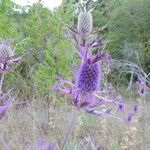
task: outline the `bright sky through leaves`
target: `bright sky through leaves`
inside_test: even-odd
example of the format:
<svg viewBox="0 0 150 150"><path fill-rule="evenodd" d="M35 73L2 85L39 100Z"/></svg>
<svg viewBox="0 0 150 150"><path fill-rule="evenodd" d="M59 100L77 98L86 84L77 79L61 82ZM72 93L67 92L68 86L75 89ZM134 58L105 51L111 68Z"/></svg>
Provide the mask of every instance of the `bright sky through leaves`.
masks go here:
<svg viewBox="0 0 150 150"><path fill-rule="evenodd" d="M62 0L42 0L42 2L45 8L46 7L50 9L52 9L59 6L60 5L61 5ZM11 0L17 4L22 6L31 5L39 0Z"/></svg>

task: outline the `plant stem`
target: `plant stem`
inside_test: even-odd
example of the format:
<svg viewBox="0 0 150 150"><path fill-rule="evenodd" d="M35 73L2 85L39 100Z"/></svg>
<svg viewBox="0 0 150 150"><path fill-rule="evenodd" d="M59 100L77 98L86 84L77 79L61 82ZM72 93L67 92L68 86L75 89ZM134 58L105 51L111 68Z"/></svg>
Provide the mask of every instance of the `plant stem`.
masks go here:
<svg viewBox="0 0 150 150"><path fill-rule="evenodd" d="M61 150L65 150L67 144L72 133L74 127L75 127L77 120L77 113L75 108L74 110L72 120L69 128L65 137L64 143L63 144Z"/></svg>
<svg viewBox="0 0 150 150"><path fill-rule="evenodd" d="M2 73L0 84L0 96L2 93L2 88L5 75L5 73Z"/></svg>
<svg viewBox="0 0 150 150"><path fill-rule="evenodd" d="M144 90L143 103L143 150L146 150L146 144L145 146L146 142L145 139L146 141L145 132L145 125L146 121L145 123L145 118L146 108L145 110L146 102L146 82L144 79Z"/></svg>
<svg viewBox="0 0 150 150"><path fill-rule="evenodd" d="M0 134L0 143L2 144L1 147L3 144L3 148L6 150L10 150L10 148L8 144L7 142L6 144L6 142Z"/></svg>

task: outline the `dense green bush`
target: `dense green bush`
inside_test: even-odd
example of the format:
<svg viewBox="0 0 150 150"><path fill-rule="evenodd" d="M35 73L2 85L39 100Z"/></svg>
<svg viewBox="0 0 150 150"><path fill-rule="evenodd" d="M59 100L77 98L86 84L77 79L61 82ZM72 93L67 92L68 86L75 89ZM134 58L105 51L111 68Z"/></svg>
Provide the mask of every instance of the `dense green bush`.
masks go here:
<svg viewBox="0 0 150 150"><path fill-rule="evenodd" d="M10 37L14 39L14 48L16 51L17 55L22 55L23 53L27 53L27 55L17 67L14 74L9 73L8 77L10 76L15 84L22 90L26 93L27 91L22 87L27 87L31 90L33 85L42 92L47 93L50 87L55 81L55 76L63 76L67 78L71 77L72 71L70 62L75 59L72 54L74 49L71 42L65 37L67 32L66 24L73 24L76 22L76 18L73 14L74 8L74 4L78 1L74 0L68 0L63 2L63 5L53 11L47 10L49 9L43 7L41 3L39 2L29 7L28 13L26 13L25 8L16 5L9 0L5 0L0 2L0 36L3 38ZM149 41L150 29L149 31L150 23L149 15L150 13L150 4L149 0L110 0L99 0L94 4L95 8L93 11L94 24L95 30L99 27L104 25L108 23L108 27L103 33L104 38L109 42L106 48L112 55L114 59L127 59L131 61L136 62L135 54L138 53L140 60L141 64L145 71L150 72L150 39ZM15 11L14 7L22 10L22 12ZM24 86L18 86L21 81ZM30 92L26 95L30 96ZM113 79L116 76L112 76ZM10 82L8 81L8 87ZM115 81L119 80L116 78Z"/></svg>
<svg viewBox="0 0 150 150"><path fill-rule="evenodd" d="M17 12L13 9L14 7L21 8L9 1L3 2L4 8L0 13L1 18L0 23L0 34L2 38L10 37L14 39L14 48L19 56L23 54L23 53L27 53L27 55L18 66L15 71L15 75L10 74L7 76L12 76L12 79L17 86L18 81L23 83L24 87L28 87L28 89L31 89L33 82L36 87L43 92L47 92L52 84L55 80L56 76L69 76L71 73L70 64L72 57L71 53L73 52L72 46L69 41L65 37L67 30L65 24L68 24L74 18L71 16L73 9L69 2L66 8L66 4L58 9L57 9L52 12L46 8L44 8L41 3L37 3L30 7L28 13L24 11L20 12ZM21 91L23 87L18 86ZM28 96L31 93L27 93Z"/></svg>
<svg viewBox="0 0 150 150"><path fill-rule="evenodd" d="M136 50L139 54L140 60L142 64L144 69L148 72L150 71L150 50L149 46L150 30L149 31L150 23L149 15L150 13L150 4L149 0L131 0L133 1L127 0L116 0L108 1L98 0L96 10L94 11L95 19L96 19L95 24L98 26L102 24L104 25L108 22L108 26L107 31L105 35L107 40L110 42L107 47L107 48L114 57L115 58L121 58L126 59L128 56L125 55L124 51L128 51L127 55L132 51ZM132 55L130 59L135 59L135 55ZM98 11L101 10L103 11Z"/></svg>

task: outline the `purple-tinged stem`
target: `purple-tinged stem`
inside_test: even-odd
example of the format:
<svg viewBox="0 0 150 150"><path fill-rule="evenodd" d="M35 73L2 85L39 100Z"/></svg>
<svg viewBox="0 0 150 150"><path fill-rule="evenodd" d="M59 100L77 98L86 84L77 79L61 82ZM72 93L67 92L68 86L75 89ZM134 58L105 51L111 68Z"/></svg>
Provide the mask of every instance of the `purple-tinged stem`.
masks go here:
<svg viewBox="0 0 150 150"><path fill-rule="evenodd" d="M2 93L2 88L5 75L5 73L2 73L2 75L0 83L0 96Z"/></svg>
<svg viewBox="0 0 150 150"><path fill-rule="evenodd" d="M145 110L146 102L146 92L144 92L143 99L142 98L143 104L143 115L142 113L143 121L142 125L143 135L143 150L146 150L146 145L145 142L146 144L145 130L145 122L146 124L145 119L145 114L146 108ZM144 78L144 91L146 91L146 82Z"/></svg>
<svg viewBox="0 0 150 150"><path fill-rule="evenodd" d="M66 146L72 133L74 127L75 127L77 120L77 112L75 108L74 110L72 120L69 128L65 137L64 143L63 144L61 150L65 150L66 148Z"/></svg>

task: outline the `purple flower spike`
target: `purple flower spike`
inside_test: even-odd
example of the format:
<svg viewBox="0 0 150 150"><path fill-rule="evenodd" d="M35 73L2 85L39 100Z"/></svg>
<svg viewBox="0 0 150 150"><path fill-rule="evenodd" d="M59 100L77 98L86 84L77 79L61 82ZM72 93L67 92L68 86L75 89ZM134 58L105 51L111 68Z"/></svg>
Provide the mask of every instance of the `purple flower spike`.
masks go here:
<svg viewBox="0 0 150 150"><path fill-rule="evenodd" d="M92 64L85 62L83 62L80 68L80 69L77 81L77 86L81 89L87 92L91 92L97 90L99 87L100 79L100 75L99 64L97 63Z"/></svg>
<svg viewBox="0 0 150 150"><path fill-rule="evenodd" d="M55 89L63 93L71 95L72 99L72 104L77 107L82 109L88 113L91 114L99 116L109 116L117 118L120 120L112 111L114 109L110 108L106 109L105 111L101 110L97 110L95 109L99 106L106 105L113 105L117 106L118 109L119 107L119 111L124 111L127 106L123 101L121 97L117 95L111 84L108 84L107 87L103 88L103 90L100 90L101 71L99 62L92 63L94 62L90 61L92 60L93 56L86 61L83 61L86 59L82 59L82 62L78 72L75 79L75 84L74 84L69 81L65 80L62 78L58 79L58 84L55 85ZM106 97L103 95L107 95Z"/></svg>
<svg viewBox="0 0 150 150"><path fill-rule="evenodd" d="M34 149L31 145L29 146L28 147L26 150L56 150L56 144L54 143L49 143L51 144L44 142L46 141L42 138L40 138L37 143L35 148Z"/></svg>
<svg viewBox="0 0 150 150"><path fill-rule="evenodd" d="M83 104L88 104L92 106L99 103L100 100L95 100L94 95L93 97L93 92L99 90L100 87L101 73L99 60L100 61L102 60L100 59L94 62L93 59L97 56L92 56L91 51L87 52L87 56L84 50L80 50L82 51L79 51L79 55L80 55L82 59L82 63L81 64L78 72L76 73L75 84L72 83L61 78L57 81L59 81L59 83L55 85L55 89L67 94L67 93L71 95L73 99L72 104L73 104L78 107L81 107L85 105ZM57 85L61 85L67 85L65 84L69 85L69 88L60 88L62 87ZM103 58L104 56L102 52Z"/></svg>

